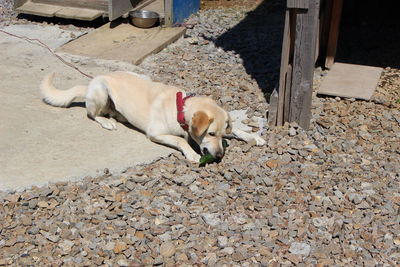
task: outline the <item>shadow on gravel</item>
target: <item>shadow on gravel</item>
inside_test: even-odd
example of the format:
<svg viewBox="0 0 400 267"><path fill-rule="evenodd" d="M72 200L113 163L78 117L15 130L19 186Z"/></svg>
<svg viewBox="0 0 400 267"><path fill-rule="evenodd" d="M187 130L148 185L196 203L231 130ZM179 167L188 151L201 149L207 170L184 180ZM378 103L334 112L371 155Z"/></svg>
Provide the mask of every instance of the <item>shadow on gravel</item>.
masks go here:
<svg viewBox="0 0 400 267"><path fill-rule="evenodd" d="M251 77L257 81L258 85L266 94L270 94L278 83L280 63L285 7L286 1L274 0L264 0L259 6L252 11L248 12L247 16L238 24L215 40L213 40L217 46L229 51L233 51L241 56L246 71Z"/></svg>
<svg viewBox="0 0 400 267"><path fill-rule="evenodd" d="M341 62L381 67L387 67L400 68L400 21L398 17L398 9L394 7L397 0L378 1L372 0L353 0L344 2L341 25L337 50L336 61Z"/></svg>

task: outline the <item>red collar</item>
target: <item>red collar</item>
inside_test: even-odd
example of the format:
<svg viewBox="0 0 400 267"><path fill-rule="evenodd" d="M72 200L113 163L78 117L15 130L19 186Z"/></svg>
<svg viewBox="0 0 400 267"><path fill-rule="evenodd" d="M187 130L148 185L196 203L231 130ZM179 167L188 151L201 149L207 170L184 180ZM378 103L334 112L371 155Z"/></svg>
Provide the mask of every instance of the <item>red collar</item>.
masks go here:
<svg viewBox="0 0 400 267"><path fill-rule="evenodd" d="M186 131L188 131L189 127L185 120L184 113L183 108L184 110L184 105L186 100L191 97L191 95L187 95L187 96L183 98L183 96L182 92L177 92L176 95L177 116L177 120L181 127Z"/></svg>

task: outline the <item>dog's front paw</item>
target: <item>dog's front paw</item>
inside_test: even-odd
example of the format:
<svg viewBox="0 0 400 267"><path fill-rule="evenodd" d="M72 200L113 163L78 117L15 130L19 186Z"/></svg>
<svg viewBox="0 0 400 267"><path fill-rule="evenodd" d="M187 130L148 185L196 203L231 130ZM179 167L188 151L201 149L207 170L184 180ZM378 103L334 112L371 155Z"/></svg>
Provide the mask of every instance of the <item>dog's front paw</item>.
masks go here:
<svg viewBox="0 0 400 267"><path fill-rule="evenodd" d="M195 153L189 153L191 154L186 154L185 156L187 159L188 160L194 163L199 163L201 156L199 154Z"/></svg>
<svg viewBox="0 0 400 267"><path fill-rule="evenodd" d="M259 136L255 136L253 140L254 140L257 146L262 146L266 144L266 142L263 138Z"/></svg>
<svg viewBox="0 0 400 267"><path fill-rule="evenodd" d="M111 118L99 117L100 116L96 117L95 116L95 121L96 121L104 128L108 130L116 130L117 127L115 119Z"/></svg>

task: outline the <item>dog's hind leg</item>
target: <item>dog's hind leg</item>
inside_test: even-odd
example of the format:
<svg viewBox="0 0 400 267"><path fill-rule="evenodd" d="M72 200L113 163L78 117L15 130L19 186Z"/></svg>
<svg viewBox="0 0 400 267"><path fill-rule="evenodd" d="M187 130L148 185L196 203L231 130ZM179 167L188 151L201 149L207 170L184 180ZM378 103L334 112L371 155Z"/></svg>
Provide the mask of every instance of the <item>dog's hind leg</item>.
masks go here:
<svg viewBox="0 0 400 267"><path fill-rule="evenodd" d="M86 98L86 103L87 115L91 118L97 122L104 128L110 130L116 130L116 122L114 118L110 118L104 117L110 114L110 101L107 89L105 85L102 80L98 79L93 79L89 86Z"/></svg>

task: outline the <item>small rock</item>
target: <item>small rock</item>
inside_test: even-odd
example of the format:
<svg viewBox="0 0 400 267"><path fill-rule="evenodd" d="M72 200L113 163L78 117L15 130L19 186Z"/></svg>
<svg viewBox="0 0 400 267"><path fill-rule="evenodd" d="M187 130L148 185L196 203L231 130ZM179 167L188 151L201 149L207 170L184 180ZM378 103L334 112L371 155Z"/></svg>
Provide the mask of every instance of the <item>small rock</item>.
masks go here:
<svg viewBox="0 0 400 267"><path fill-rule="evenodd" d="M310 254L311 249L310 245L306 244L307 243L293 242L290 247L289 250L292 254L298 255L302 255L307 256Z"/></svg>
<svg viewBox="0 0 400 267"><path fill-rule="evenodd" d="M40 232L45 238L54 243L58 242L60 238L59 236L51 234L51 233L41 230L40 231Z"/></svg>
<svg viewBox="0 0 400 267"><path fill-rule="evenodd" d="M228 238L225 236L220 236L217 238L218 242L218 247L223 248L225 248L228 244Z"/></svg>
<svg viewBox="0 0 400 267"><path fill-rule="evenodd" d="M29 199L28 205L30 209L35 209L39 201L37 200L39 199L31 199L30 201Z"/></svg>
<svg viewBox="0 0 400 267"><path fill-rule="evenodd" d="M117 261L117 264L120 266L125 266L123 267L128 266L129 266L128 262L124 259L121 259Z"/></svg>
<svg viewBox="0 0 400 267"><path fill-rule="evenodd" d="M296 129L292 127L290 128L289 129L289 135L291 136L295 136L297 133Z"/></svg>
<svg viewBox="0 0 400 267"><path fill-rule="evenodd" d="M30 217L26 216L22 216L20 219L21 223L25 226L29 226L32 225L32 219Z"/></svg>
<svg viewBox="0 0 400 267"><path fill-rule="evenodd" d="M104 249L109 251L113 250L115 246L115 242L109 242L105 245Z"/></svg>
<svg viewBox="0 0 400 267"><path fill-rule="evenodd" d="M118 254L121 253L127 249L127 244L124 242L117 242L114 247L113 249L114 253Z"/></svg>
<svg viewBox="0 0 400 267"><path fill-rule="evenodd" d="M202 217L206 223L214 227L220 224L221 220L219 219L219 215L216 213L210 214L212 213L206 213L202 214Z"/></svg>
<svg viewBox="0 0 400 267"><path fill-rule="evenodd" d="M176 184L181 185L187 186L191 184L195 181L196 177L192 174L183 174L185 175L175 176L172 179Z"/></svg>
<svg viewBox="0 0 400 267"><path fill-rule="evenodd" d="M41 208L47 208L49 206L47 202L45 201L39 201L38 203L37 201L37 206L39 206Z"/></svg>
<svg viewBox="0 0 400 267"><path fill-rule="evenodd" d="M231 255L234 253L234 248L232 247L224 247L226 248L222 249L222 252L226 254Z"/></svg>
<svg viewBox="0 0 400 267"><path fill-rule="evenodd" d="M75 244L75 243L69 240L64 240L58 244L58 248L59 246L63 253L63 255L69 254L70 253L72 248Z"/></svg>
<svg viewBox="0 0 400 267"><path fill-rule="evenodd" d="M114 223L115 226L119 227L123 227L127 226L127 225L126 221L120 220L115 220Z"/></svg>
<svg viewBox="0 0 400 267"><path fill-rule="evenodd" d="M168 241L161 244L160 249L160 254L164 257L171 257L175 254L176 250L176 248L174 244L172 242Z"/></svg>
<svg viewBox="0 0 400 267"><path fill-rule="evenodd" d="M277 168L278 164L278 161L276 160L269 160L265 163L269 168L273 169Z"/></svg>

